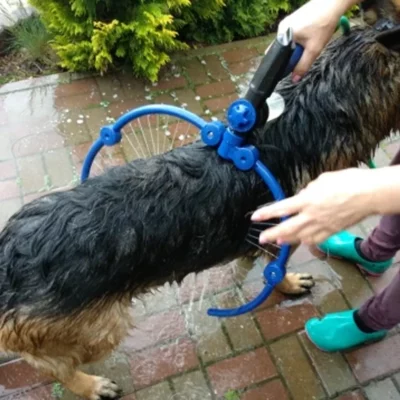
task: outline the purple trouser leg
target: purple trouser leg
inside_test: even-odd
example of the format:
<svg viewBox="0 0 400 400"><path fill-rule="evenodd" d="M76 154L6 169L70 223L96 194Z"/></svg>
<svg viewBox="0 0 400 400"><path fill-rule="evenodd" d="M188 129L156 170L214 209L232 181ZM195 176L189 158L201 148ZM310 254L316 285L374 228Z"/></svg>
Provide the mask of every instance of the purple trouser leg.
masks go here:
<svg viewBox="0 0 400 400"><path fill-rule="evenodd" d="M383 261L391 259L400 249L400 215L382 216L380 223L373 231L366 240L361 243L361 250L364 256L369 259L375 261ZM400 149L392 160L391 165L400 165Z"/></svg>
<svg viewBox="0 0 400 400"><path fill-rule="evenodd" d="M370 328L376 330L391 329L400 323L400 271L394 278L388 287L379 294L369 299L360 309L358 313L364 323ZM361 252L369 259L375 261L380 261L387 260L393 257L400 248L400 215L395 215L382 217L379 224L361 245ZM400 165L400 151L398 151L390 165Z"/></svg>
<svg viewBox="0 0 400 400"><path fill-rule="evenodd" d="M400 323L400 272L398 272L390 284L379 294L369 299L358 311L359 316L366 326L376 331L385 329L388 330L393 328Z"/></svg>

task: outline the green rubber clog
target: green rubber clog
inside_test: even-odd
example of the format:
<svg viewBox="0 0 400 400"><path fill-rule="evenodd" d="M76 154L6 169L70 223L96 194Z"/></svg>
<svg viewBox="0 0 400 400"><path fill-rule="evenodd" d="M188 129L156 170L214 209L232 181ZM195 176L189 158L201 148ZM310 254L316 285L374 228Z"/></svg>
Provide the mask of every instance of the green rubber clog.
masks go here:
<svg viewBox="0 0 400 400"><path fill-rule="evenodd" d="M372 333L365 333L359 330L354 320L353 314L355 310L346 311L328 314L321 319L315 318L308 320L305 326L306 333L313 344L322 351L329 352L345 351L354 347L383 339L388 334L386 330L379 331Z"/></svg>
<svg viewBox="0 0 400 400"><path fill-rule="evenodd" d="M367 273L375 276L383 274L393 263L393 259L385 261L369 261L360 256L357 251L355 245L356 236L347 231L343 231L328 238L328 239L317 246L318 249L327 255L347 260L355 263L363 270Z"/></svg>

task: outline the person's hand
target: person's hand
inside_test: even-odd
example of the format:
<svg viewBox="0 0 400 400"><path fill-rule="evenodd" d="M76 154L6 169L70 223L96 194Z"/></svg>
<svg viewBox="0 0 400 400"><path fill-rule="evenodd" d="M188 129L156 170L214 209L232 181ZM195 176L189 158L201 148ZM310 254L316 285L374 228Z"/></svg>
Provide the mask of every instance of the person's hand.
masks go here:
<svg viewBox="0 0 400 400"><path fill-rule="evenodd" d="M294 41L303 46L304 50L302 57L293 71L292 78L294 82L299 81L309 69L333 35L341 16L357 2L353 0L311 0L296 11L284 19L279 25L278 32L284 31L290 27L293 29Z"/></svg>
<svg viewBox="0 0 400 400"><path fill-rule="evenodd" d="M347 169L341 171L322 174L319 178L312 182L303 190L295 196L259 209L252 215L252 221L264 221L269 219L297 214L276 226L266 230L260 235L260 243L275 242L279 244L301 242L308 245L312 245L320 243L332 235L359 222L368 216L379 212L377 197L380 191L381 173L376 170Z"/></svg>

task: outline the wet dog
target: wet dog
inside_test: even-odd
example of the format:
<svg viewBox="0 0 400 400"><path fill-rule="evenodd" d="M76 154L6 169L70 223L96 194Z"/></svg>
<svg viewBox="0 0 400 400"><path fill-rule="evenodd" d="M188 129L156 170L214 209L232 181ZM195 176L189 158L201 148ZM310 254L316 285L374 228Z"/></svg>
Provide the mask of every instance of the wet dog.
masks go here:
<svg viewBox="0 0 400 400"><path fill-rule="evenodd" d="M0 351L18 352L28 363L61 382L74 393L87 399L116 398L118 393L117 385L105 378L87 375L77 370L79 365L96 361L106 356L121 342L131 325L130 311L131 299L165 282L180 281L187 275L242 257L255 255L257 249L246 240L251 225L249 217L256 208L272 200L271 194L255 172L241 172L230 163L220 159L215 151L197 142L151 158L136 160L126 165L112 169L68 191L51 194L26 205L11 218L0 235ZM400 127L400 53L375 40L376 31L369 28L354 28L351 33L332 42L300 83L292 84L288 78L280 84L278 92L285 98L286 109L282 117L251 133L250 142L260 149L262 160L279 180L286 194L292 195L323 172L358 166L359 162L367 162L381 140ZM282 292L295 294L305 292L313 284L311 276L288 274L279 288ZM268 251L277 253L272 246Z"/></svg>

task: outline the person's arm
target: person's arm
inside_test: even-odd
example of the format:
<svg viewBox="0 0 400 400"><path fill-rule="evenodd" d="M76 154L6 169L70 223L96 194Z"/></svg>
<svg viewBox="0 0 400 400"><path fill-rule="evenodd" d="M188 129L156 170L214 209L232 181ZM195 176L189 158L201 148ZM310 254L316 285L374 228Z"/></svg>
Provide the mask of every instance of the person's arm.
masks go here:
<svg viewBox="0 0 400 400"><path fill-rule="evenodd" d="M381 215L400 214L400 166L391 166L389 167L381 168L372 171L376 171L374 182L376 186L376 191L374 195L374 206L377 214Z"/></svg>
<svg viewBox="0 0 400 400"><path fill-rule="evenodd" d="M292 75L293 81L297 82L309 69L333 35L341 16L346 13L349 9L360 2L360 0L311 0L284 19L279 26L278 31L292 27L295 41L304 47L304 52Z"/></svg>
<svg viewBox="0 0 400 400"><path fill-rule="evenodd" d="M256 222L286 216L294 216L274 227L266 230L260 236L260 243L275 242L279 244L301 242L309 245L320 243L333 234L356 224L368 216L375 215L400 214L400 166L393 166L372 170L350 169L322 174L319 178L312 182L303 190L295 196L262 208L256 211L251 218Z"/></svg>

